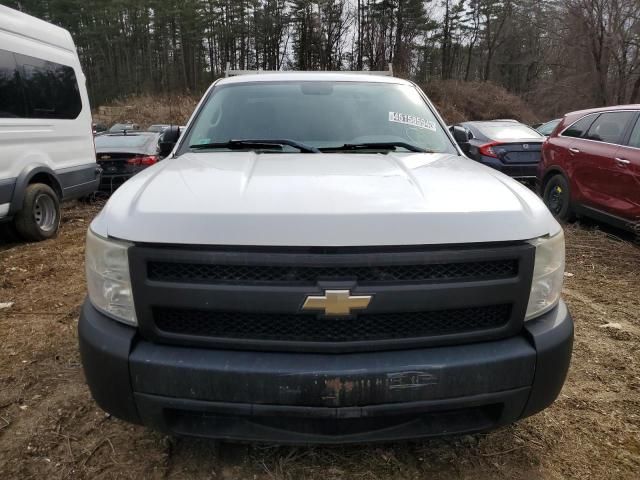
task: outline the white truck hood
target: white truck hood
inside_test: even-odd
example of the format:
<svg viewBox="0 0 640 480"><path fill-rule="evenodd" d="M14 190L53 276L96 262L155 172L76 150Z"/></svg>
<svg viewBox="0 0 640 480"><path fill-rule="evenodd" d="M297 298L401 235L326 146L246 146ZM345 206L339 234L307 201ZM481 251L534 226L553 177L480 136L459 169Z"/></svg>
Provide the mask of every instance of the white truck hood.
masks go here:
<svg viewBox="0 0 640 480"><path fill-rule="evenodd" d="M92 224L92 228L97 234L136 242L212 245L307 246L358 246L447 244L523 240L558 232L560 227L537 196L524 186L502 174L463 157L445 154L396 153L382 154L296 154L240 152L203 152L186 154L174 159L167 159L135 176L118 189Z"/></svg>

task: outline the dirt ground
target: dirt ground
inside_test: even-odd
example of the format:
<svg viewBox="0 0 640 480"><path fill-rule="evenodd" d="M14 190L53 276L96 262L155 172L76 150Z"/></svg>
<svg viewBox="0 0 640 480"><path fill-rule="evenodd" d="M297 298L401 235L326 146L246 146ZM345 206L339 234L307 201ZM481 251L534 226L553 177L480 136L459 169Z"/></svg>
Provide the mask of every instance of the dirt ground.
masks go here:
<svg viewBox="0 0 640 480"><path fill-rule="evenodd" d="M12 307L0 309L0 476L3 480L36 478L121 479L323 479L537 479L640 479L640 248L610 232L605 234L593 225L574 225L567 228L567 274L564 294L576 321L575 351L568 380L557 402L545 412L492 433L421 442L364 447L298 448L222 445L209 441L171 438L109 417L94 404L85 385L78 354L76 331L79 306L85 294L83 259L85 230L100 207L72 204L64 210L64 221L58 238L41 243L15 244L0 241L0 302L13 302Z"/></svg>

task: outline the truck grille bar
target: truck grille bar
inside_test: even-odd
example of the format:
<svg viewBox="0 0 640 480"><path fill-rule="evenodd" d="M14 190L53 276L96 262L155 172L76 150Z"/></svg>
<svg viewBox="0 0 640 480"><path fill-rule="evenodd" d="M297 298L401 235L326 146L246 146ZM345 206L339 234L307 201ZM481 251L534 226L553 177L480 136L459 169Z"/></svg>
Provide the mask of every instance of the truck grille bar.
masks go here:
<svg viewBox="0 0 640 480"><path fill-rule="evenodd" d="M276 283L313 285L320 280L357 280L360 285L377 282L425 282L435 280L444 281L505 278L517 275L518 262L513 258L487 262L470 262L415 265L386 265L357 267L353 266L334 266L330 267L316 266L301 267L295 266L222 265L210 264L162 262L149 262L148 267L148 277L153 280L169 282L236 283Z"/></svg>
<svg viewBox="0 0 640 480"><path fill-rule="evenodd" d="M237 312L224 312L183 309L157 309L154 313L155 323L159 330L169 333L210 337L221 337L249 339L255 338L280 341L319 342L327 341L338 342L409 338L470 332L503 326L509 321L510 305L493 305L460 309L399 313L362 314L346 319L342 317L325 317L318 319L315 315L301 314L268 314Z"/></svg>

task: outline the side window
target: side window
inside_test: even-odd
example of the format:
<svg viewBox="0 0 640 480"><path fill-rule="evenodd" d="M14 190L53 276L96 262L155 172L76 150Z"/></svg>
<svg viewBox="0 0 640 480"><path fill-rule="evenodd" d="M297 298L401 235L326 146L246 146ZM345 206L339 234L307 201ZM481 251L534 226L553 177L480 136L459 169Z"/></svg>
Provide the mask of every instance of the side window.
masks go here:
<svg viewBox="0 0 640 480"><path fill-rule="evenodd" d="M24 118L26 114L26 108L24 96L20 82L20 78L13 53L4 50L0 50L0 118Z"/></svg>
<svg viewBox="0 0 640 480"><path fill-rule="evenodd" d="M15 54L27 99L28 113L29 118L56 119L75 119L83 109L77 79L73 68L56 63L23 55Z"/></svg>
<svg viewBox="0 0 640 480"><path fill-rule="evenodd" d="M55 118L55 111L53 85L55 80L47 69L25 63L22 66L23 82L26 88L31 109L32 117L45 118Z"/></svg>
<svg viewBox="0 0 640 480"><path fill-rule="evenodd" d="M639 118L635 125L635 126L631 134L628 144L629 146L637 148L640 148L640 118Z"/></svg>
<svg viewBox="0 0 640 480"><path fill-rule="evenodd" d="M620 112L611 112L601 114L593 123L587 132L585 138L592 140L615 144L620 144L622 140L627 126L629 122L636 114L630 111L622 111Z"/></svg>
<svg viewBox="0 0 640 480"><path fill-rule="evenodd" d="M597 114L592 114L586 116L579 120L563 131L561 135L567 137L582 137L586 132L596 118Z"/></svg>

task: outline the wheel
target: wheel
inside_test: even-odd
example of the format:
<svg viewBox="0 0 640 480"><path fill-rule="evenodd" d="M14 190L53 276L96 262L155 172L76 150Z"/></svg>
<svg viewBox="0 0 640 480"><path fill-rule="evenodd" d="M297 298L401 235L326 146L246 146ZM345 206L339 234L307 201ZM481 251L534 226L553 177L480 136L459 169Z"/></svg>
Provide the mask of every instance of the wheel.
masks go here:
<svg viewBox="0 0 640 480"><path fill-rule="evenodd" d="M36 183L28 186L26 190L22 209L16 215L14 219L15 228L23 239L31 241L39 241L54 237L56 235L60 222L60 207L58 197L51 187L44 184Z"/></svg>
<svg viewBox="0 0 640 480"><path fill-rule="evenodd" d="M545 203L553 215L559 220L563 222L569 222L575 219L575 215L571 206L571 199L569 186L568 182L564 176L560 174L556 174L548 180L544 188L543 197Z"/></svg>

